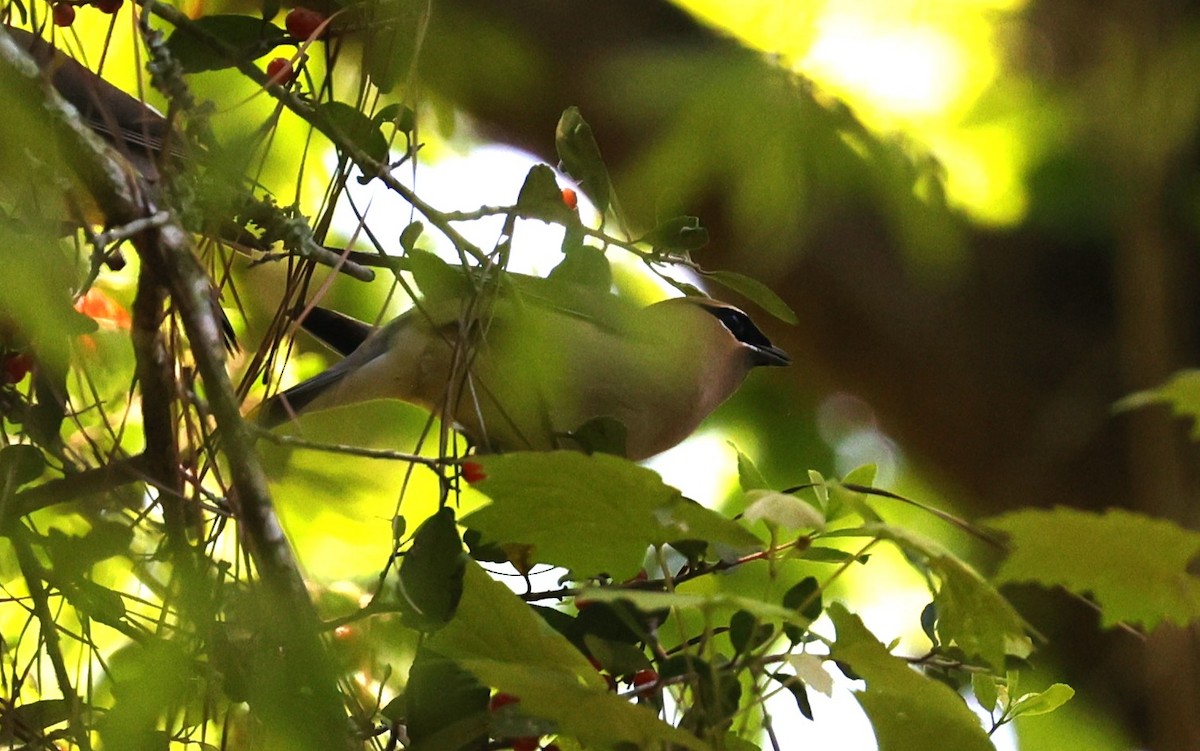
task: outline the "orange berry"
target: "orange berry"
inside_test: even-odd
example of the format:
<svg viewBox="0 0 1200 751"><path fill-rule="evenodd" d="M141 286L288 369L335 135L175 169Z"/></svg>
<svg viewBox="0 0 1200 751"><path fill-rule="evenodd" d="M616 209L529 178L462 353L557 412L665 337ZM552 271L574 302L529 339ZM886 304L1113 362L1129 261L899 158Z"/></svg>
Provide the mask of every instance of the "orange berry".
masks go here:
<svg viewBox="0 0 1200 751"><path fill-rule="evenodd" d="M285 27L290 35L298 39L305 40L313 38L319 28L326 21L326 16L318 11L302 7L298 7L291 10L285 18Z"/></svg>
<svg viewBox="0 0 1200 751"><path fill-rule="evenodd" d="M578 197L576 191L570 188L564 188L561 192L563 202L569 209L574 210L577 208L578 202Z"/></svg>
<svg viewBox="0 0 1200 751"><path fill-rule="evenodd" d="M131 317L128 311L101 289L97 287L92 287L74 303L75 310L93 319L103 328L128 330L131 325Z"/></svg>
<svg viewBox="0 0 1200 751"><path fill-rule="evenodd" d="M659 674L655 671L651 669L644 669L636 672L632 677L631 681L633 686L640 689L658 683L659 679Z"/></svg>
<svg viewBox="0 0 1200 751"><path fill-rule="evenodd" d="M68 27L72 25L76 16L76 10L74 6L68 3L57 3L52 6L52 14L53 22L56 26L63 27Z"/></svg>

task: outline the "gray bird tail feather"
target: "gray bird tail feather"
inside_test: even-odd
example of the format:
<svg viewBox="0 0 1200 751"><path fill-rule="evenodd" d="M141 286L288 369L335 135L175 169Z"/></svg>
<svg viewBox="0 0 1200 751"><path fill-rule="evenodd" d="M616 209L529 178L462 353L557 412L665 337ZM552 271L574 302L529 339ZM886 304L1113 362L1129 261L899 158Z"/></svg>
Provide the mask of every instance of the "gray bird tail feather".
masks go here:
<svg viewBox="0 0 1200 751"><path fill-rule="evenodd" d="M259 409L257 420L259 426L269 430L290 421L302 412L318 398L346 375L347 371L335 367L317 375L263 402Z"/></svg>
<svg viewBox="0 0 1200 751"><path fill-rule="evenodd" d="M327 370L263 402L259 410L257 420L260 427L271 429L292 420L354 369L344 360ZM323 308L313 306L299 322L303 329L344 357L348 357L357 351L375 330L372 326L351 317ZM298 308L294 313L298 317L304 308Z"/></svg>

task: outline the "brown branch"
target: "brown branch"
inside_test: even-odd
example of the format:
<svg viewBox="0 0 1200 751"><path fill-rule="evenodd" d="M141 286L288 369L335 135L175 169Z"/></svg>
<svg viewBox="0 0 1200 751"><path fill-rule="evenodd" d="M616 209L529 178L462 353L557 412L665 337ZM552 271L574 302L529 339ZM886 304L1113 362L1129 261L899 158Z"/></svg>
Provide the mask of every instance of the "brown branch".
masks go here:
<svg viewBox="0 0 1200 751"><path fill-rule="evenodd" d="M372 158L352 141L326 116L325 112L278 84L267 85L269 77L251 62L247 61L230 45L190 23L190 19L175 7L156 2L140 1L148 11L175 26L177 30L190 36L226 57L236 69L263 87L266 92L329 139L339 152L358 164L365 175L378 178L391 190L399 195L449 239L461 256L465 265L469 256L479 263L488 263L486 255L457 231L445 213L424 201L410 188L401 183L391 172L391 165Z"/></svg>
<svg viewBox="0 0 1200 751"><path fill-rule="evenodd" d="M21 534L13 535L12 540L17 559L33 603L33 610L40 627L40 637L44 645L61 692L69 708L68 723L77 744L85 751L90 751L90 737L82 721L82 701L73 687L70 676L58 637L56 621L50 609L48 594L43 584L46 573L33 551L27 535L23 529Z"/></svg>
<svg viewBox="0 0 1200 751"><path fill-rule="evenodd" d="M268 724L293 739L304 738L315 748L347 748L349 733L332 663L318 632L320 625L290 545L277 518L262 469L225 368L221 329L210 301L210 282L192 252L190 236L174 219L140 233L134 244L145 268L165 283L192 347L221 436L232 479L230 497L244 542L263 582L264 610L275 621L286 673L271 684L288 687L288 696L273 697ZM50 132L71 157L77 176L112 224L126 224L155 212L143 195L129 165L115 155L39 75L34 62L4 33L0 33L0 73L12 80L31 105L42 109Z"/></svg>
<svg viewBox="0 0 1200 751"><path fill-rule="evenodd" d="M90 469L46 482L14 494L7 505L4 518L0 519L0 534L10 534L16 521L22 517L55 505L72 502L91 495L111 491L123 485L147 480L148 462L144 453L129 458L111 461L104 466Z"/></svg>
<svg viewBox="0 0 1200 751"><path fill-rule="evenodd" d="M145 443L144 462L150 481L159 488L158 503L162 507L166 530L175 554L185 567L189 567L182 480L179 463L179 451L173 406L177 393L173 362L164 337L163 326L166 314L166 291L151 266L145 265L139 269L137 293L132 309L131 337L135 354L137 378L141 392L141 405Z"/></svg>

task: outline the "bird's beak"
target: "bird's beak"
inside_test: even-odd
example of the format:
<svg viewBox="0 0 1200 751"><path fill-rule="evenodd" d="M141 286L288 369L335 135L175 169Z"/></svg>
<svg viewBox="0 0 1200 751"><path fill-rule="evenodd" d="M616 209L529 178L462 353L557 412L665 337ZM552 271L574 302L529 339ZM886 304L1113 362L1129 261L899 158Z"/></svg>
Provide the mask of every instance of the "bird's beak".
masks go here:
<svg viewBox="0 0 1200 751"><path fill-rule="evenodd" d="M785 366L790 365L792 361L790 356L783 350L772 345L759 345L752 347L751 360L753 366Z"/></svg>

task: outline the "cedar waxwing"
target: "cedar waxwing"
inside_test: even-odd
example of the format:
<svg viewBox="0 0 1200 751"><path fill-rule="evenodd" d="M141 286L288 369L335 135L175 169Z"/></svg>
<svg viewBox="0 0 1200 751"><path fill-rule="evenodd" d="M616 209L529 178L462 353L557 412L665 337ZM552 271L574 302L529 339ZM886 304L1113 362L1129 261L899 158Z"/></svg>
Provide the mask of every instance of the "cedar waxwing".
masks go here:
<svg viewBox="0 0 1200 751"><path fill-rule="evenodd" d="M274 428L296 414L376 399L396 399L419 405L440 416L448 415L479 451L592 449L576 432L598 418L614 418L624 427L624 455L635 461L650 457L684 441L719 404L733 394L754 366L790 364L789 356L770 342L743 311L711 299L696 297L672 298L639 309L620 297L579 289L568 308L527 294L502 296L471 315L464 299L423 303L379 329L315 307L302 324L347 357L328 370L267 400L260 408L259 424Z"/></svg>
<svg viewBox="0 0 1200 751"><path fill-rule="evenodd" d="M130 178L140 181L142 192L154 195L161 177L158 162L169 142L170 128L168 121L154 109L110 83L47 41L29 31L5 25L3 31L31 56L59 94L78 110L84 122L128 162ZM95 203L81 186L48 185L45 190L36 185L10 185L10 188L24 191L22 199L33 204L32 208L48 219L63 221L65 226L72 227L81 223L100 224L105 221ZM219 304L219 293L213 289L213 306L222 326L225 343L230 352L236 350L237 342L232 326ZM253 244L254 239L234 227L222 229L225 242ZM112 261L119 256L110 256L110 267L120 268ZM14 175L7 177L15 182L22 178ZM172 149L169 156L178 157L179 153Z"/></svg>
<svg viewBox="0 0 1200 751"><path fill-rule="evenodd" d="M142 181L145 187L151 187L161 178L156 162L168 139L169 125L165 118L155 110L104 79L42 38L26 30L5 26L3 31L31 56L59 94L79 111L83 121L129 163L134 177ZM92 224L103 224L103 217L98 215L94 202L81 190L70 190L68 215L48 217L56 219L71 219ZM51 186L50 191L62 192L60 186ZM52 205L52 200L40 195L45 202ZM47 210L54 211L50 206L42 206Z"/></svg>

